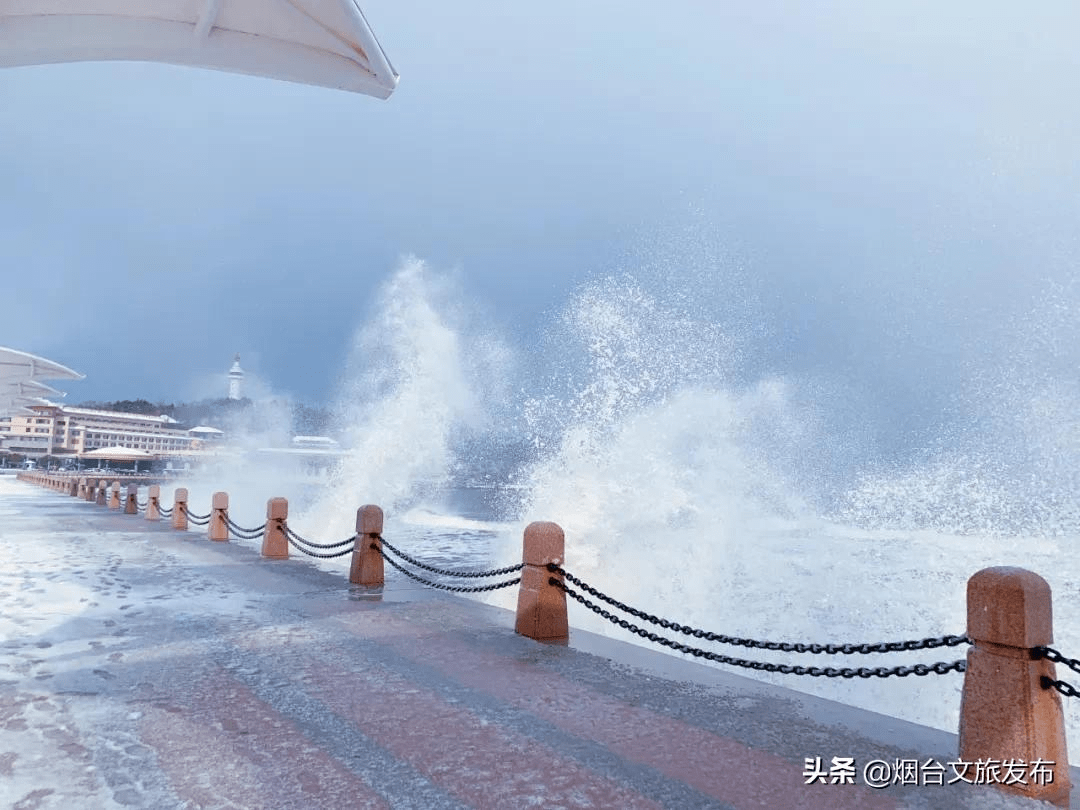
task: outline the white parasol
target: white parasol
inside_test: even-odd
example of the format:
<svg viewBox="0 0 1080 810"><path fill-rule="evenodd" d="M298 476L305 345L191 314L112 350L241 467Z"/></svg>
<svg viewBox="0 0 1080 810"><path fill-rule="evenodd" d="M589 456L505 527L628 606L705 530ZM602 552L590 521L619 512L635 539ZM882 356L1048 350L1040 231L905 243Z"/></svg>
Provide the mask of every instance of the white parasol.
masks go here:
<svg viewBox="0 0 1080 810"><path fill-rule="evenodd" d="M388 98L399 80L355 0L0 0L0 67L101 60L155 61L273 78Z"/></svg>

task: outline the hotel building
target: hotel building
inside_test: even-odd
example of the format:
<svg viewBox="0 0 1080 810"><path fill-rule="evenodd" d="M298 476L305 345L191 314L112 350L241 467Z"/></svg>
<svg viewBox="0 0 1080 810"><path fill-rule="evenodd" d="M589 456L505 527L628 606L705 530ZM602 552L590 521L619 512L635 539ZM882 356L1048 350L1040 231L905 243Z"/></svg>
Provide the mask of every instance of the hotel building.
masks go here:
<svg viewBox="0 0 1080 810"><path fill-rule="evenodd" d="M27 406L30 413L0 416L0 450L32 457L46 456L81 458L96 450L115 448L143 451L155 458L197 455L204 442L199 433L175 427L177 421L166 415L155 416L62 406L51 403Z"/></svg>

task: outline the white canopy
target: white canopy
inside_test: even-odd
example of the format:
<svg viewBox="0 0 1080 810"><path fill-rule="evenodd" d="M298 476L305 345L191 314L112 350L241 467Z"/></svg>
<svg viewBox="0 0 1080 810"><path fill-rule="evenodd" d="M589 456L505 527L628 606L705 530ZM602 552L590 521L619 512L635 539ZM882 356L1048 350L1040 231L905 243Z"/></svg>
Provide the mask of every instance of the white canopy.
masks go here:
<svg viewBox="0 0 1080 810"><path fill-rule="evenodd" d="M354 0L0 0L0 67L101 60L154 61L247 74L345 90L387 99L396 87L398 77Z"/></svg>
<svg viewBox="0 0 1080 810"><path fill-rule="evenodd" d="M83 379L84 375L51 360L13 349L0 347L0 382L48 379L73 380ZM0 41L4 35L4 16L0 10ZM1 10L7 0L0 0Z"/></svg>
<svg viewBox="0 0 1080 810"><path fill-rule="evenodd" d="M23 378L14 379L10 378L0 378L0 397L6 396L15 397L37 397L44 394L50 394L62 397L66 394L36 380Z"/></svg>
<svg viewBox="0 0 1080 810"><path fill-rule="evenodd" d="M40 404L49 404L48 401L40 398L41 394L63 395L62 393L39 381L43 379L63 379L74 380L83 379L82 375L65 366L45 358L8 348L0 347L0 415L11 413L25 413L27 405ZM0 15L0 39L3 35L3 17ZM7 0L0 0L1 9Z"/></svg>
<svg viewBox="0 0 1080 810"><path fill-rule="evenodd" d="M150 458L153 454L144 450L132 448L126 448L119 446L112 446L98 449L81 454L87 458L101 458L114 460Z"/></svg>

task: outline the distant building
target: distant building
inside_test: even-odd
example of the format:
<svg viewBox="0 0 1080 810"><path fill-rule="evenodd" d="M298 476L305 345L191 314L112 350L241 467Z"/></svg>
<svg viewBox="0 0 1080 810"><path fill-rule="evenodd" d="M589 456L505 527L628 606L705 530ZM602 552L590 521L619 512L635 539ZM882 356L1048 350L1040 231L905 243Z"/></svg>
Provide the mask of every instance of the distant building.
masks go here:
<svg viewBox="0 0 1080 810"><path fill-rule="evenodd" d="M233 400L238 400L242 399L242 385L244 373L240 366L240 355L236 353L233 364L228 373L228 399Z"/></svg>
<svg viewBox="0 0 1080 810"><path fill-rule="evenodd" d="M196 454L202 444L200 436L188 430L175 427L177 421L166 415L156 416L73 407L47 403L26 406L31 413L0 416L0 447L5 451L32 457L50 456L95 459L90 453L108 448L121 448L145 452L155 458Z"/></svg>
<svg viewBox="0 0 1080 810"><path fill-rule="evenodd" d="M297 435L292 438L291 443L294 448L303 449L340 450L339 442L329 437L319 436Z"/></svg>

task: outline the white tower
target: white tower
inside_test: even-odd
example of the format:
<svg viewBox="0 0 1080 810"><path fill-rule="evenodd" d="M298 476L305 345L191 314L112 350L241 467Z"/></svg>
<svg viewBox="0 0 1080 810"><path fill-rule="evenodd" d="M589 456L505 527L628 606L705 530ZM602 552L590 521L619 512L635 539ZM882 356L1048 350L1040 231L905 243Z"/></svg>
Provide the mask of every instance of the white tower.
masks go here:
<svg viewBox="0 0 1080 810"><path fill-rule="evenodd" d="M242 398L241 389L244 373L240 366L240 355L236 354L231 368L228 373L228 399L233 400L238 400Z"/></svg>

